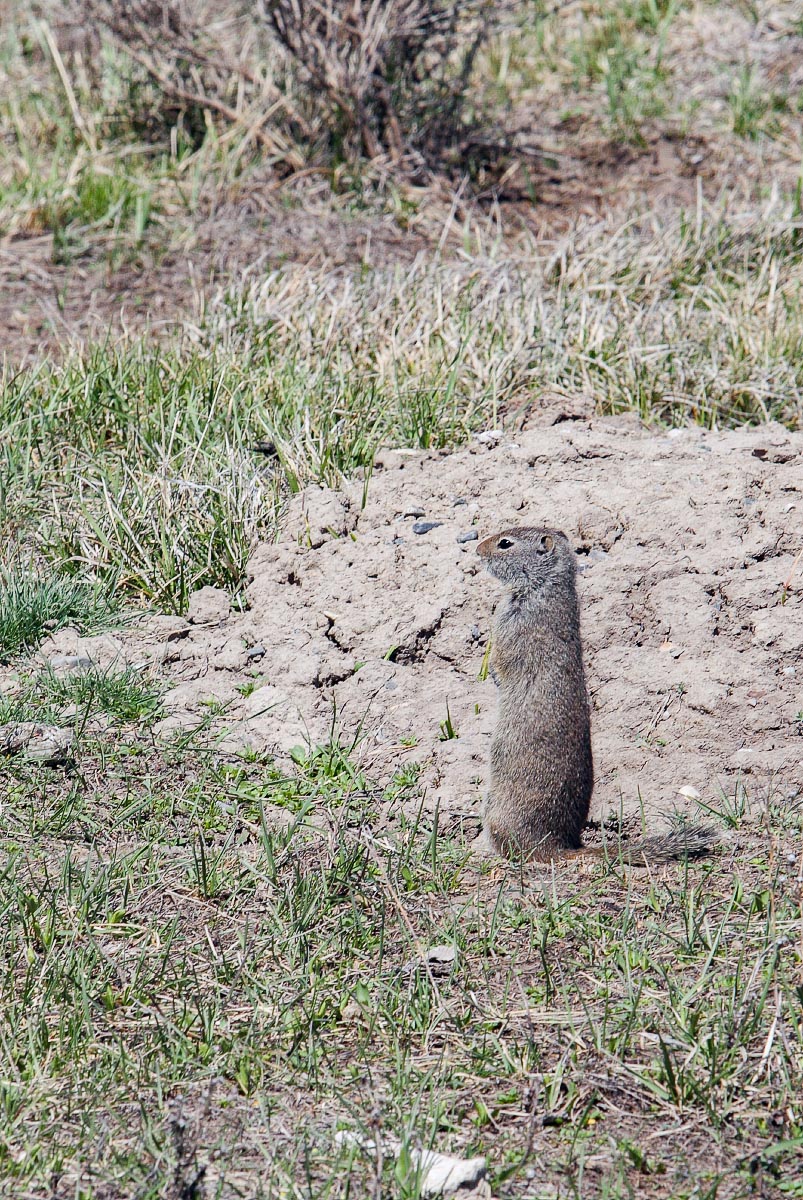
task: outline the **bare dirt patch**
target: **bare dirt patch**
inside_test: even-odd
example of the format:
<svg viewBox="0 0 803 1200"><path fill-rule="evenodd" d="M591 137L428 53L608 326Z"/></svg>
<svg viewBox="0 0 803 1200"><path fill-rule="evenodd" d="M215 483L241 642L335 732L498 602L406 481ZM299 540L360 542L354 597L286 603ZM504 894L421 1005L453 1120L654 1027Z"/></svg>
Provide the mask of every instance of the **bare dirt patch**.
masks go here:
<svg viewBox="0 0 803 1200"><path fill-rule="evenodd" d="M551 524L565 528L578 550L583 626L593 706L597 779L594 816L646 807L654 816L687 803L677 789L691 786L711 805L742 782L749 789L795 797L803 788L803 649L800 547L803 437L775 426L724 433L682 430L659 436L625 419L567 421L509 438L492 436L452 455L389 450L378 458L362 508L363 482L335 491L311 487L291 503L278 544L261 546L251 563L247 613L196 612L196 623L160 617L145 641L136 630L88 643L62 631L42 652L83 646L96 656L155 657L170 684L164 728L196 726L215 705L226 707L215 723L228 729L227 744L283 755L300 744L359 738L357 756L369 776L384 781L409 763L419 763L428 807L455 824L477 815L495 709L494 684L480 679L496 585L478 569L474 538L514 524Z"/></svg>
<svg viewBox="0 0 803 1200"><path fill-rule="evenodd" d="M410 263L428 242L420 235L402 232L389 217L349 220L332 213L283 212L255 188L253 194L231 203L218 204L183 229L169 222L141 249L122 257L109 247L91 246L71 262L55 262L52 234L0 242L0 322L4 352L15 366L37 361L47 354L58 357L70 346L147 330L159 336L200 318L205 296L241 277L244 270L262 266L267 270L286 261L333 268L363 261L375 266L389 262Z"/></svg>

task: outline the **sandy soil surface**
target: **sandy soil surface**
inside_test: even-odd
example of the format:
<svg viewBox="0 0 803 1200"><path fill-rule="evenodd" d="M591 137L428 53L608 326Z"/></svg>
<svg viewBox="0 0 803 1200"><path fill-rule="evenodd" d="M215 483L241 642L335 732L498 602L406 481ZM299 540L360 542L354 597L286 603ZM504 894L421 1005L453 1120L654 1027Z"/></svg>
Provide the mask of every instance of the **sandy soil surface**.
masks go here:
<svg viewBox="0 0 803 1200"><path fill-rule="evenodd" d="M593 710L597 784L592 815L648 809L656 826L666 812L691 804L678 789L693 788L715 807L741 783L758 800L774 788L791 801L803 791L803 436L774 425L722 434L690 429L655 435L628 418L564 420L510 437L489 432L457 454L387 451L378 457L372 477L335 492L315 487L293 500L278 544L260 546L252 561L248 612L230 612L226 596L209 588L195 594L188 619L160 617L115 636L86 639L64 630L42 647L44 657L85 648L96 661L152 659L169 683L162 731L195 726L210 713L210 700L227 706L214 724L229 731L223 744L285 754L297 745L360 736L356 756L372 780L385 781L406 764L419 762L428 808L438 804L446 828L478 815L495 712L495 684L480 676L498 584L477 568L476 538L517 523L563 527L577 548L584 637Z"/></svg>

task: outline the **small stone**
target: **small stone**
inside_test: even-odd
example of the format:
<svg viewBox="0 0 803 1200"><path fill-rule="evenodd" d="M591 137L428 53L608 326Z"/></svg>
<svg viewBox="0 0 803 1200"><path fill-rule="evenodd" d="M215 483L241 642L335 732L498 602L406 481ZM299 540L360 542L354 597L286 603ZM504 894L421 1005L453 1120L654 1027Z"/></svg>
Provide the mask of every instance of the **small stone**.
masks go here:
<svg viewBox="0 0 803 1200"><path fill-rule="evenodd" d="M264 646L260 644L256 644L248 649L246 653L246 659L253 660L259 659L265 656L266 650Z"/></svg>
<svg viewBox="0 0 803 1200"><path fill-rule="evenodd" d="M466 499L462 497L457 497L453 502L454 507L466 505L468 503Z"/></svg>
<svg viewBox="0 0 803 1200"><path fill-rule="evenodd" d="M502 429L491 429L475 434L474 437L475 441L482 445L493 446L497 445L502 439L504 435Z"/></svg>
<svg viewBox="0 0 803 1200"><path fill-rule="evenodd" d="M412 533L419 535L423 535L440 526L443 522L418 521L412 525Z"/></svg>
<svg viewBox="0 0 803 1200"><path fill-rule="evenodd" d="M431 964L439 964L446 965L455 962L457 955L457 951L455 946L450 944L432 946L427 952L426 957L427 961Z"/></svg>
<svg viewBox="0 0 803 1200"><path fill-rule="evenodd" d="M23 722L0 726L0 753L12 754L21 753L24 757L38 762L44 765L55 765L68 761L75 734L72 729L45 725L38 723Z"/></svg>
<svg viewBox="0 0 803 1200"><path fill-rule="evenodd" d="M189 599L188 612L188 620L193 624L204 624L223 621L228 618L230 611L230 602L228 594L224 590L209 586L205 586L191 594Z"/></svg>
<svg viewBox="0 0 803 1200"><path fill-rule="evenodd" d="M476 530L468 530L458 534L456 539L458 544L462 544L478 540L478 534Z"/></svg>
<svg viewBox="0 0 803 1200"><path fill-rule="evenodd" d="M49 665L54 671L63 670L76 670L85 669L92 666L92 659L85 653L78 653L74 654L57 654L52 656L49 660Z"/></svg>
<svg viewBox="0 0 803 1200"><path fill-rule="evenodd" d="M410 517L419 518L425 516L426 509L419 507L409 507L403 514L405 518Z"/></svg>
<svg viewBox="0 0 803 1200"><path fill-rule="evenodd" d="M693 785L685 785L678 789L678 794L692 801L700 801L702 797L699 791Z"/></svg>
<svg viewBox="0 0 803 1200"><path fill-rule="evenodd" d="M454 945L445 944L434 946L426 950L422 956L411 960L403 965L402 972L408 975L417 971L422 967L428 967L437 974L441 974L457 960L457 951Z"/></svg>

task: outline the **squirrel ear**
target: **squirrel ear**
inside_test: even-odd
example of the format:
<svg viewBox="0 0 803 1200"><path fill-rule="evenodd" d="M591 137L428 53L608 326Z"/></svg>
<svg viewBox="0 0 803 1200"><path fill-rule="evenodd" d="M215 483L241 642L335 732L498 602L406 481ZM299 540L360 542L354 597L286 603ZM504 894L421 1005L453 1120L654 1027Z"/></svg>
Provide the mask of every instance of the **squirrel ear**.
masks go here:
<svg viewBox="0 0 803 1200"><path fill-rule="evenodd" d="M544 534L541 540L541 544L543 551L547 552L551 551L554 545L554 540L550 534Z"/></svg>

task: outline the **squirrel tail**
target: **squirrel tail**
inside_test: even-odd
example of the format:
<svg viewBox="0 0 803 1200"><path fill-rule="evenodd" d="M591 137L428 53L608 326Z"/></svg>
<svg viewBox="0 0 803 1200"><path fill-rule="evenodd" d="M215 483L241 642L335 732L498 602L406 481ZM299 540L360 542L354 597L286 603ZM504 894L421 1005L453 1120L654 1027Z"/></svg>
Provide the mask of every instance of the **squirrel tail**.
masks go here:
<svg viewBox="0 0 803 1200"><path fill-rule="evenodd" d="M716 829L709 825L688 825L682 824L663 834L648 837L635 843L623 845L621 849L621 859L627 864L633 866L645 866L679 860L700 858L709 854L719 841ZM589 847L570 852L568 857L575 858L591 857L598 858L613 857L608 847Z"/></svg>

